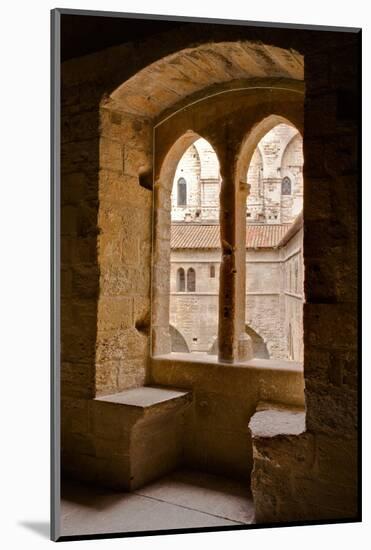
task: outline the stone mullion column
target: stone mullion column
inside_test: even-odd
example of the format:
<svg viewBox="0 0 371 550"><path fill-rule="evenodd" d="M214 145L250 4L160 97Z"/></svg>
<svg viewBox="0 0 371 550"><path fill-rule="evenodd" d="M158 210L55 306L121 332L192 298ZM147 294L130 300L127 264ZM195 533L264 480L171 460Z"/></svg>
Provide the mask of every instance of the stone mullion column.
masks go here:
<svg viewBox="0 0 371 550"><path fill-rule="evenodd" d="M232 151L226 146L222 155L219 155L221 177L220 206L220 222L221 256L219 290L218 348L218 357L219 361L227 363L233 363L236 358L237 348L237 342L235 337L236 307L236 213L234 166L234 160Z"/></svg>
<svg viewBox="0 0 371 550"><path fill-rule="evenodd" d="M235 339L238 345L237 356L238 360L246 360L251 358L253 354L251 338L247 335L245 327L246 311L246 202L250 189L250 185L242 180L236 183L236 251L236 297L235 330Z"/></svg>
<svg viewBox="0 0 371 550"><path fill-rule="evenodd" d="M171 340L169 330L170 285L170 245L171 223L171 214L170 193L160 180L156 180L154 187L154 219L153 228L152 283L151 295L152 309L151 332L151 348L152 355L157 355L166 354L171 352Z"/></svg>

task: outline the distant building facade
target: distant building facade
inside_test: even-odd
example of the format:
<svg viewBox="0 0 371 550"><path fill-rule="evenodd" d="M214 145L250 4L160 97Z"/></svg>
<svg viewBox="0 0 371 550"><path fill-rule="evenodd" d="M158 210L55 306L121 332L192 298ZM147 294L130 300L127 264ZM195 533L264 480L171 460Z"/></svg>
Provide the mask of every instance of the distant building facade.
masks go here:
<svg viewBox="0 0 371 550"><path fill-rule="evenodd" d="M302 327L303 281L302 220L301 216L303 189L302 166L303 162L301 137L295 128L281 124L269 132L260 142L252 158L247 176L250 189L246 211L247 220L246 251L246 331L251 337L256 357L303 361ZM220 256L219 217L219 197L220 183L219 166L216 154L208 142L200 138L186 151L178 165L174 179L172 198L171 264L170 297L170 320L173 351L217 353L218 300Z"/></svg>

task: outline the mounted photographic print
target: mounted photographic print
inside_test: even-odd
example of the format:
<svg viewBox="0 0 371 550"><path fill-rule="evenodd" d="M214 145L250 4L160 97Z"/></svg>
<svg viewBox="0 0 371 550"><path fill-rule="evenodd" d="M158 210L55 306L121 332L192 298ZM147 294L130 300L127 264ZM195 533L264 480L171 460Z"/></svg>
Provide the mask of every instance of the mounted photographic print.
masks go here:
<svg viewBox="0 0 371 550"><path fill-rule="evenodd" d="M358 409L357 262L360 195L360 29L55 9L52 13L53 362L52 367L52 539L65 540L360 521Z"/></svg>

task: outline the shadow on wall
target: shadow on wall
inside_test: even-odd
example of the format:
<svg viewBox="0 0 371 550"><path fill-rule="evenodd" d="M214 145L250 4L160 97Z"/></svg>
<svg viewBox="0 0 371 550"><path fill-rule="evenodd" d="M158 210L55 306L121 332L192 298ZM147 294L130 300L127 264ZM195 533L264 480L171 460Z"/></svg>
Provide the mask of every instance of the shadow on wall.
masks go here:
<svg viewBox="0 0 371 550"><path fill-rule="evenodd" d="M185 339L177 329L171 325L169 325L169 330L171 341L171 351L174 352L189 353L190 351L187 344Z"/></svg>
<svg viewBox="0 0 371 550"><path fill-rule="evenodd" d="M247 334L251 337L253 347L253 351L254 357L259 358L269 359L270 358L268 350L266 345L262 337L248 325L245 325L245 329Z"/></svg>
<svg viewBox="0 0 371 550"><path fill-rule="evenodd" d="M79 115L73 115L75 106L70 90L63 87L61 94L61 117L62 133L61 156L61 182L60 186L61 214L60 232L61 248L60 260L61 294L60 306L61 332L61 367L60 372L62 407L62 434L65 423L68 424L68 414L69 403L76 399L94 397L96 389L96 351L100 270L98 263L98 232L99 182L99 111L100 91L96 90L91 100L95 108L89 119L89 128L93 138L82 141Z"/></svg>
<svg viewBox="0 0 371 550"><path fill-rule="evenodd" d="M246 332L250 337L252 341L253 349L253 358L259 358L268 359L270 358L268 350L266 345L262 337L255 331L247 325L245 327ZM218 341L216 338L213 343L208 352L209 355L217 355L218 351Z"/></svg>

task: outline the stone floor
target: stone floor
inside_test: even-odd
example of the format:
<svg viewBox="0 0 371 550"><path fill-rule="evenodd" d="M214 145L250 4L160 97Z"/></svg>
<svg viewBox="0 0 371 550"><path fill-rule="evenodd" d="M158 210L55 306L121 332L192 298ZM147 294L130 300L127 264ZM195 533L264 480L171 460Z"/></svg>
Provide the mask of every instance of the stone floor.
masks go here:
<svg viewBox="0 0 371 550"><path fill-rule="evenodd" d="M119 493L85 486L70 482L63 482L61 509L61 534L65 536L104 533L147 531L191 528L229 526L253 523L254 517L253 504L249 488L235 481L212 475L186 470L182 470L163 478L132 493Z"/></svg>

